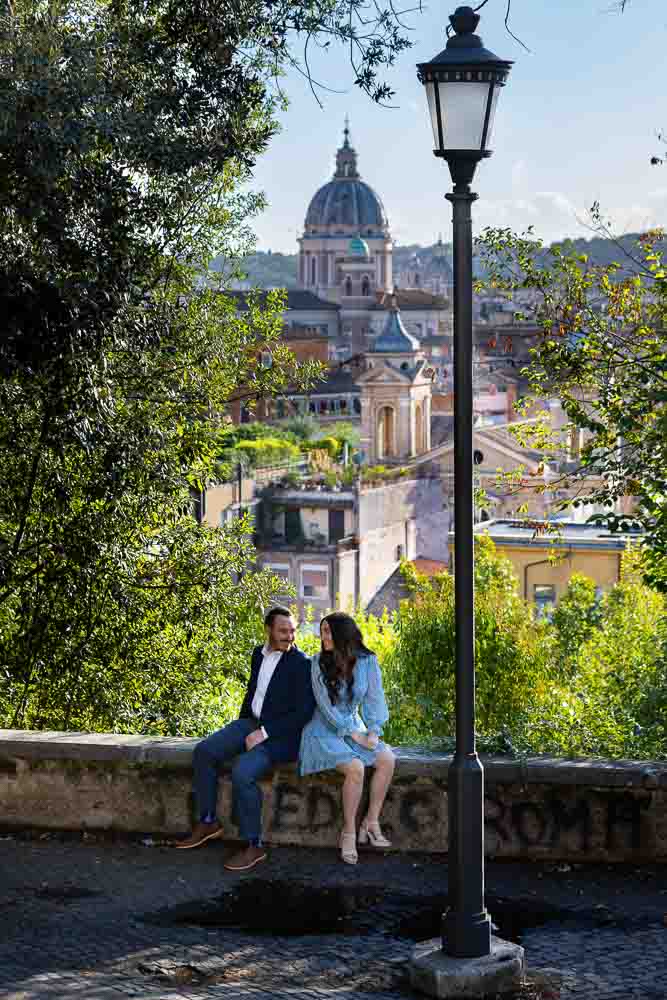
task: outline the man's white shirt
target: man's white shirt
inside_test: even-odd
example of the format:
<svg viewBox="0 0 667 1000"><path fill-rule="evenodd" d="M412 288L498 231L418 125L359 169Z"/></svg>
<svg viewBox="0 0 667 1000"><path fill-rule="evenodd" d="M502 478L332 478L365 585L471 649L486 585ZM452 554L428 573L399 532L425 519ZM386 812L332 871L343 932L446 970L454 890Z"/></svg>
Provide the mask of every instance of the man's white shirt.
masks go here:
<svg viewBox="0 0 667 1000"><path fill-rule="evenodd" d="M256 719L260 718L266 694L269 685L279 661L283 655L283 651L271 649L266 643L262 649L263 659L258 676L256 691L252 701L251 710ZM262 725L261 729L265 736L268 735Z"/></svg>

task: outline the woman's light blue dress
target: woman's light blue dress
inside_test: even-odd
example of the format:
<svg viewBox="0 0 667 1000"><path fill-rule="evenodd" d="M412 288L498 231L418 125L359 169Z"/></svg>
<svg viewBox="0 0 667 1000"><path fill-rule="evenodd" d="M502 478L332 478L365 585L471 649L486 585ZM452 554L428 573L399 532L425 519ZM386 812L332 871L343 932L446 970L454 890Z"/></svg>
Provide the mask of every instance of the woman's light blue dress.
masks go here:
<svg viewBox="0 0 667 1000"><path fill-rule="evenodd" d="M312 719L305 727L302 734L299 759L299 773L303 775L335 768L337 764L359 759L367 766L373 766L378 753L388 748L380 741L375 750L369 750L356 743L350 735L353 731L374 732L381 736L383 728L389 717L378 660L375 655L364 655L355 662L352 698L348 699L347 682L342 682L336 705L332 704L320 666L320 657L318 653L312 658L311 677L316 706Z"/></svg>

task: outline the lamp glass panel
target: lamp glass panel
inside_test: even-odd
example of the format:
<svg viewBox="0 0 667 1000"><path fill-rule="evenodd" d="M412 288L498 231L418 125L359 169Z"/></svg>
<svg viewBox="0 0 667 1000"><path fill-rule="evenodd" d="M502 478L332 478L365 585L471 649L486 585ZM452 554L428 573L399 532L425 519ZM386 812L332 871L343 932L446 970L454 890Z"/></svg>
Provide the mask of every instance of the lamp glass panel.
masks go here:
<svg viewBox="0 0 667 1000"><path fill-rule="evenodd" d="M501 86L495 86L494 89L491 101L491 107L487 134L485 148L488 149L491 147L495 115L498 99L501 90Z"/></svg>
<svg viewBox="0 0 667 1000"><path fill-rule="evenodd" d="M440 149L440 142L438 126L436 101L435 98L435 90L436 84L433 82L427 82L425 85L429 112L434 138L434 149Z"/></svg>
<svg viewBox="0 0 667 1000"><path fill-rule="evenodd" d="M449 82L439 83L440 101L443 123L443 133L444 149L461 150L481 150L482 139L490 82Z"/></svg>

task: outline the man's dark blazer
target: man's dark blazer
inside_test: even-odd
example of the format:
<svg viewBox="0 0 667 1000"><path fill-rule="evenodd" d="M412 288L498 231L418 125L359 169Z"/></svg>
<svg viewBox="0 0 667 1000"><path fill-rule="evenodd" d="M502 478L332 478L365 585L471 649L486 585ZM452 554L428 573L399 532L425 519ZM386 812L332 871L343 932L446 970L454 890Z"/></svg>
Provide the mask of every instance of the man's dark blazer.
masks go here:
<svg viewBox="0 0 667 1000"><path fill-rule="evenodd" d="M288 652L283 654L276 666L265 696L259 723L266 730L268 738L262 744L275 763L293 761L298 758L301 734L304 727L311 718L315 708L315 700L312 688L310 659L294 646ZM252 703L256 691L258 678L263 659L263 646L258 646L253 650L249 683L239 718L253 718Z"/></svg>

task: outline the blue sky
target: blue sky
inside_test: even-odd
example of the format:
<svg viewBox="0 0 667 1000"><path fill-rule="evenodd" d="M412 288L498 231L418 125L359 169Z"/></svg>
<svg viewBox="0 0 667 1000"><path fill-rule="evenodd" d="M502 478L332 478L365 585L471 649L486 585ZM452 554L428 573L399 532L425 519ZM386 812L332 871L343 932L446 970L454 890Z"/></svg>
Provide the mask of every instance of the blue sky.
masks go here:
<svg viewBox="0 0 667 1000"><path fill-rule="evenodd" d="M532 50L528 54L506 34L503 24L505 0L489 0L483 11L479 31L487 47L501 57L516 60L508 84L501 96L494 133L494 155L479 167L474 186L480 197L474 208L476 229L492 224L521 230L531 223L545 240L589 234L585 227L587 210L596 199L621 232L667 223L667 167L650 167L649 157L660 149L655 133L667 127L667 6L664 0L631 0L624 14L611 13L612 0L513 0L512 29ZM400 56L387 78L396 92L393 109L380 108L352 84L352 73L343 50L318 54L312 61L313 75L341 93L319 92L324 107L320 110L304 79L294 70L283 83L291 105L280 117L282 130L255 168L254 188L265 191L270 207L255 221L259 249L294 252L309 200L320 185L330 179L346 113L350 116L352 141L358 153L361 176L379 193L388 212L392 234L399 243L432 243L440 232L447 241L451 233L450 208L443 196L449 185L448 168L434 157L423 89L416 79L415 62L428 60L444 47L444 29L452 4L425 3L423 12L406 15L415 45Z"/></svg>

